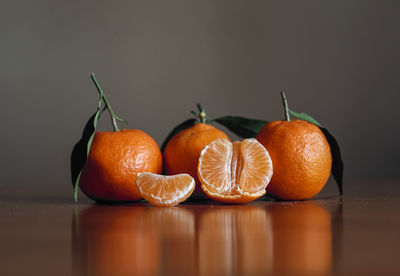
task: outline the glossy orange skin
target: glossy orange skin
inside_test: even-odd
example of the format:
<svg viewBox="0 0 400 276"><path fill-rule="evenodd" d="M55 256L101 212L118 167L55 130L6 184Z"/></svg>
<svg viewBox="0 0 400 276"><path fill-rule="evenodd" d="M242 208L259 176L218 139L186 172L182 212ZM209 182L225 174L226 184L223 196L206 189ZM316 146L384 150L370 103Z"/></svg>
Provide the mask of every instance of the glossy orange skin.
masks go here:
<svg viewBox="0 0 400 276"><path fill-rule="evenodd" d="M142 172L161 173L162 169L162 154L157 144L152 137L140 130L134 129L128 130L124 129L119 131L96 132L90 149L89 155L81 176L79 185L82 191L89 197L97 201L138 201L141 197L136 185L136 178L138 173Z"/></svg>
<svg viewBox="0 0 400 276"><path fill-rule="evenodd" d="M330 175L332 162L330 147L323 133L317 126L302 120L294 120L288 121L274 121L267 124L258 134L256 138L268 151L272 160L274 168L274 172L271 180L267 188L267 193L280 199L289 200L299 200L311 198L318 194L325 185Z"/></svg>
<svg viewBox="0 0 400 276"><path fill-rule="evenodd" d="M225 138L229 140L228 136L222 131L210 125L201 123L198 123L193 126L180 132L170 139L166 146L163 153L164 166L168 175L173 175L182 173L186 173L190 175L194 178L196 183L194 195L204 195L201 188L201 184L198 178L197 171L198 162L201 152L206 145L215 140L221 138Z"/></svg>

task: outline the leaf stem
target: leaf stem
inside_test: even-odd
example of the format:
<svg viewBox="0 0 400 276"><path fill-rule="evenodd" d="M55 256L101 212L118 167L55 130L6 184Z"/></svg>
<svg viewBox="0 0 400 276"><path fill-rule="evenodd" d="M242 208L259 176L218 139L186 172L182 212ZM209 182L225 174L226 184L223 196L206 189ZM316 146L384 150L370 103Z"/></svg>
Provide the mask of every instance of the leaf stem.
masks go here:
<svg viewBox="0 0 400 276"><path fill-rule="evenodd" d="M282 101L284 106L285 115L285 119L288 123L290 120L289 110L288 106L287 99L285 94L286 93L282 91L281 94Z"/></svg>
<svg viewBox="0 0 400 276"><path fill-rule="evenodd" d="M119 131L119 130L116 118L118 118L117 117L114 112L105 95L96 78L95 77L94 73L91 73L91 78L95 85L98 91L103 98L104 101L109 112L113 126L114 131Z"/></svg>

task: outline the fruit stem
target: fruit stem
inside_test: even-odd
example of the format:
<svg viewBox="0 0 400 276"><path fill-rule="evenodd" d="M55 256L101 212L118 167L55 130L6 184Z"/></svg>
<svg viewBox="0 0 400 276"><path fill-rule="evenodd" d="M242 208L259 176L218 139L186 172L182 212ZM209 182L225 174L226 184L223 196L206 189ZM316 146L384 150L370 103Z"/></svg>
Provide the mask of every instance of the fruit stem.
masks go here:
<svg viewBox="0 0 400 276"><path fill-rule="evenodd" d="M287 99L285 94L286 93L282 91L281 93L281 97L283 102L285 114L285 119L288 123L290 120L289 110L288 106Z"/></svg>
<svg viewBox="0 0 400 276"><path fill-rule="evenodd" d="M200 121L200 123L206 123L207 121L207 115L204 109L201 105L201 103L200 105L198 102L197 107L199 111L198 115L197 115Z"/></svg>
<svg viewBox="0 0 400 276"><path fill-rule="evenodd" d="M117 123L116 116L104 93L97 80L95 77L94 73L91 73L91 78L95 85L98 91L102 97L109 112L113 126L114 131L119 131L118 125Z"/></svg>
<svg viewBox="0 0 400 276"><path fill-rule="evenodd" d="M111 116L111 118L113 126L114 131L119 131L118 125L115 118Z"/></svg>

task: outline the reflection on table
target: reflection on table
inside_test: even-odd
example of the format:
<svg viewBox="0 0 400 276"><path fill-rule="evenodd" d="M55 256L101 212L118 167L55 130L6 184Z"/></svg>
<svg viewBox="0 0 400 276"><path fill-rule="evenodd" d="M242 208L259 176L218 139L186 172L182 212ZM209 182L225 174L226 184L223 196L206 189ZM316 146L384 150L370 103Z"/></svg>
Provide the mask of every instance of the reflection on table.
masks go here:
<svg viewBox="0 0 400 276"><path fill-rule="evenodd" d="M80 211L74 215L72 232L73 261L76 275L268 275L272 274L303 275L314 275L329 274L332 266L332 232L330 211L312 201L263 206L251 205L185 205L169 208L148 207L147 205L105 206L95 205Z"/></svg>

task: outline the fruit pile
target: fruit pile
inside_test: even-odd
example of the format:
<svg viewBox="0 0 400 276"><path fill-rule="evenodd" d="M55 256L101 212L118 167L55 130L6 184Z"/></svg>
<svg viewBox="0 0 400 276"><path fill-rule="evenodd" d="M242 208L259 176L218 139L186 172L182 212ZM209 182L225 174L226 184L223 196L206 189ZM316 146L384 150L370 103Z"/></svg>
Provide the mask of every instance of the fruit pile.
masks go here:
<svg viewBox="0 0 400 276"><path fill-rule="evenodd" d="M100 95L97 109L85 126L81 139L74 147L71 156L71 174L76 202L79 188L88 197L98 202L134 202L143 198L155 206L172 206L191 198L208 198L225 203L248 203L262 196L266 193L272 198L283 200L300 200L312 198L322 190L332 172L342 195L343 164L338 144L334 137L314 119L305 113L297 113L289 109L285 94L281 92L285 113L285 120L270 122L236 116L226 116L214 119L208 118L204 109L198 104L198 112L192 111L195 117L185 121L173 129L162 145L161 150L153 138L141 130L133 129L119 129L116 121L127 122L115 114L93 73L91 77ZM97 123L105 109L109 112L115 131L96 132ZM213 122L222 125L244 140L231 142L227 134L211 125ZM290 115L296 118L291 120Z"/></svg>

